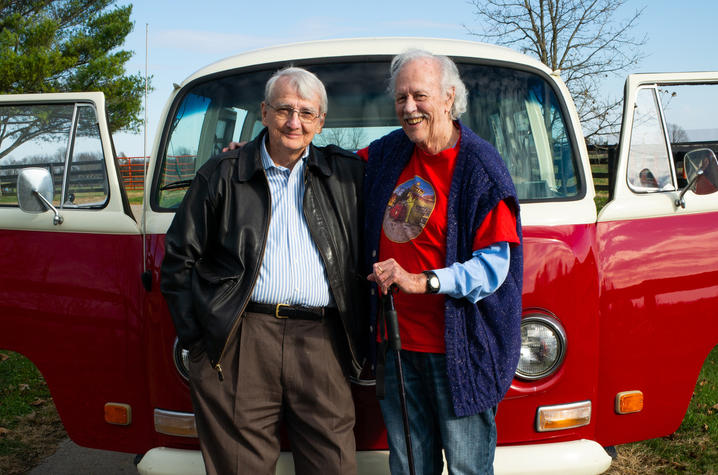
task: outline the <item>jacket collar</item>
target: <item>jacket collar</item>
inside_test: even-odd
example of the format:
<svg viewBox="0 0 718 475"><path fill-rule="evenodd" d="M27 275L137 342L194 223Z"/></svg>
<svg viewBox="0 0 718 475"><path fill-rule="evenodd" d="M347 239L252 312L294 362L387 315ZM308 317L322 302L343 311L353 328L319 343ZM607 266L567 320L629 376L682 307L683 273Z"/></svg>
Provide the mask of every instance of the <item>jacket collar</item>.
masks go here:
<svg viewBox="0 0 718 475"><path fill-rule="evenodd" d="M239 149L239 159L237 165L237 179L240 181L249 181L256 173L263 172L264 168L261 160L260 151L261 144L267 134L267 130L265 127L257 137ZM312 171L317 171L326 176L331 176L332 169L326 156L323 150L310 143L309 148L310 148L306 163Z"/></svg>
<svg viewBox="0 0 718 475"><path fill-rule="evenodd" d="M312 142L310 146L309 156L307 158L307 164L312 171L317 171L327 177L332 175L332 170L324 148L315 147Z"/></svg>
<svg viewBox="0 0 718 475"><path fill-rule="evenodd" d="M249 181L256 173L264 172L260 154L260 145L266 134L266 128L261 131L259 135L238 150L237 171L237 180L241 182Z"/></svg>

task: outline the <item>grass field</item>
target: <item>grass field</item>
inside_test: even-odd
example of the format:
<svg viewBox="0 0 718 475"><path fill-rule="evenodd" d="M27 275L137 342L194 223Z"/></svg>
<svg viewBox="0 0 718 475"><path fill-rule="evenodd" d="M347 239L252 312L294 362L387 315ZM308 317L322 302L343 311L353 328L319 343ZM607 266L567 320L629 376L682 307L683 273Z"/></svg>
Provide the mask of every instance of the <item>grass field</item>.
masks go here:
<svg viewBox="0 0 718 475"><path fill-rule="evenodd" d="M608 172L608 168L607 164L603 163L604 164L592 164L591 167L592 172L594 175L594 184L597 188L601 186L608 186L608 178L597 177L596 174L602 174ZM608 191L599 190L597 189L595 198L593 199L599 212L608 201Z"/></svg>
<svg viewBox="0 0 718 475"><path fill-rule="evenodd" d="M127 190L128 199L131 205L132 204L142 204L143 200L143 190Z"/></svg>

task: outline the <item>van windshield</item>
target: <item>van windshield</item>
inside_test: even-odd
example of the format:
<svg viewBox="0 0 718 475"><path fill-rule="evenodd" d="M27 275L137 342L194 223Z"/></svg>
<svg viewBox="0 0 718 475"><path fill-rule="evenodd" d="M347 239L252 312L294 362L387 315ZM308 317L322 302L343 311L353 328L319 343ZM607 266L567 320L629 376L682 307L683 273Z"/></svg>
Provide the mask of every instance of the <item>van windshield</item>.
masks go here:
<svg viewBox="0 0 718 475"><path fill-rule="evenodd" d="M462 122L497 148L512 175L521 202L570 199L578 198L582 189L577 172L574 146L566 127L563 110L554 92L544 79L535 74L500 66L479 64L455 60L469 92L468 109L461 118ZM179 205L188 185L201 165L232 141L249 141L262 130L260 103L263 99L265 82L281 65L273 65L264 69L240 70L198 82L182 96L178 96L173 112L173 120L163 142L159 178L152 195L159 208L172 209ZM394 111L393 100L387 92L389 59L345 62L293 63L316 73L326 86L329 105L323 132L315 136L314 144L319 146L332 143L353 151L366 147L374 140L399 127Z"/></svg>

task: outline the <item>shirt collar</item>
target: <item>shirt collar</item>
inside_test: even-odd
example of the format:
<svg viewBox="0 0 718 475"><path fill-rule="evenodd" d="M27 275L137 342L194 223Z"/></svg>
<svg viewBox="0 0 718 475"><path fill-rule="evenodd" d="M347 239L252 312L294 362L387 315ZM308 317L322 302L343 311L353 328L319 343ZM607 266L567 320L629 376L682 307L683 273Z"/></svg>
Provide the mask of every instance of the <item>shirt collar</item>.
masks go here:
<svg viewBox="0 0 718 475"><path fill-rule="evenodd" d="M263 167L266 170L273 168L280 170L285 169L286 171L286 167L282 167L275 164L270 155L266 147L266 140L268 140L268 134L266 134L264 140L261 141L260 154L261 159ZM305 162L309 154L309 146L307 146L304 151L300 159Z"/></svg>

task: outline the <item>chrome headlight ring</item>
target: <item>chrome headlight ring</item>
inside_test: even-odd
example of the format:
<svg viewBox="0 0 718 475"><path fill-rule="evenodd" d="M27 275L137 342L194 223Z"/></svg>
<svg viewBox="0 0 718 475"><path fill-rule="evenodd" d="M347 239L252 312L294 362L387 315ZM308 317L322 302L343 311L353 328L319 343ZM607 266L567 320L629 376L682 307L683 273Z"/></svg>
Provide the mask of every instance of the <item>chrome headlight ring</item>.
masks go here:
<svg viewBox="0 0 718 475"><path fill-rule="evenodd" d="M521 379L532 381L547 377L557 371L564 359L566 353L567 343L566 333L560 322L552 316L540 313L530 313L521 320L521 352L516 372L516 376Z"/></svg>
<svg viewBox="0 0 718 475"><path fill-rule="evenodd" d="M177 370L182 377L185 381L189 381L189 351L181 347L177 338L175 338L173 349L173 358L174 364Z"/></svg>

